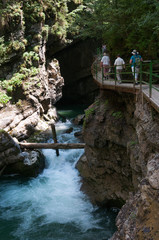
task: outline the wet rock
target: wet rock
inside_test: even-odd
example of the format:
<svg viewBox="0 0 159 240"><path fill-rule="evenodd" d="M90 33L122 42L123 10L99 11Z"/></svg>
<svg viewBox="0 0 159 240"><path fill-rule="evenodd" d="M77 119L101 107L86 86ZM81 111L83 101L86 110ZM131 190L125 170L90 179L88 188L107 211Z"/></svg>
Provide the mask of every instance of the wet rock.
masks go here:
<svg viewBox="0 0 159 240"><path fill-rule="evenodd" d="M74 130L73 129L71 126L69 129L65 130L64 134L65 133L70 133Z"/></svg>
<svg viewBox="0 0 159 240"><path fill-rule="evenodd" d="M15 163L19 161L23 161L25 157L24 156L19 146L8 133L3 130L0 130L0 169L4 168L3 167L13 163Z"/></svg>
<svg viewBox="0 0 159 240"><path fill-rule="evenodd" d="M45 159L43 155L40 151L32 151L30 152L22 152L23 156L25 157L23 161L20 161L13 164L11 164L5 169L4 174L18 174L22 176L29 177L36 177L39 173L43 172L42 171L45 167Z"/></svg>
<svg viewBox="0 0 159 240"><path fill-rule="evenodd" d="M84 119L85 115L86 114L81 114L83 115L79 115L74 119L73 123L74 121L74 124L79 125L83 124Z"/></svg>
<svg viewBox="0 0 159 240"><path fill-rule="evenodd" d="M42 153L38 151L24 152L22 152L19 145L8 133L3 130L0 130L0 174L19 174L23 176L34 177L36 176L44 169L45 165L45 161L44 157Z"/></svg>

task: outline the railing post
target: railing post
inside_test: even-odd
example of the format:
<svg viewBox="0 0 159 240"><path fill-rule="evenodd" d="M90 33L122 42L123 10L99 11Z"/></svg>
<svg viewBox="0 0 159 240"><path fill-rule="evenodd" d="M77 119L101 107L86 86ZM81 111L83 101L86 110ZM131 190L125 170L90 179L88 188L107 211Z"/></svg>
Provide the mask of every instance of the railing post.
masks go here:
<svg viewBox="0 0 159 240"><path fill-rule="evenodd" d="M135 76L136 68L136 64L134 63L133 76L133 86L135 92Z"/></svg>
<svg viewBox="0 0 159 240"><path fill-rule="evenodd" d="M149 96L151 99L152 95L152 59L150 62L150 71L149 84Z"/></svg>
<svg viewBox="0 0 159 240"><path fill-rule="evenodd" d="M143 78L142 71L142 60L140 63L140 92L142 89L142 76Z"/></svg>
<svg viewBox="0 0 159 240"><path fill-rule="evenodd" d="M104 79L103 75L104 71L103 73L103 64L102 67L102 86L103 84L103 77Z"/></svg>
<svg viewBox="0 0 159 240"><path fill-rule="evenodd" d="M117 80L116 69L116 65L115 67L115 87L116 85Z"/></svg>
<svg viewBox="0 0 159 240"><path fill-rule="evenodd" d="M96 70L96 80L99 80L97 79L98 75L98 71L97 60L96 61L96 65L95 68L96 66L95 72Z"/></svg>

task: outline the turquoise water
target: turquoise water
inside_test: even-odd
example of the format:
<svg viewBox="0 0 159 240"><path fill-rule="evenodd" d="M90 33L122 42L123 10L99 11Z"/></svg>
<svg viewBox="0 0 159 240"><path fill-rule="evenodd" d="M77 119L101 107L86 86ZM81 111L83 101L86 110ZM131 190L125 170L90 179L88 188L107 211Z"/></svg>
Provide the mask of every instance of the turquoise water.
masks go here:
<svg viewBox="0 0 159 240"><path fill-rule="evenodd" d="M77 105L79 106L75 105L72 105L68 106L68 105L64 107L58 108L58 113L59 113L63 116L69 119L76 117L78 114L84 114L84 110L87 109L88 105L84 105L85 104L81 105Z"/></svg>
<svg viewBox="0 0 159 240"><path fill-rule="evenodd" d="M57 158L55 150L43 150L46 160L46 167L43 172L36 178L26 179L22 179L17 176L7 176L0 179L0 239L3 240L108 240L112 235L116 229L115 226L115 219L117 212L115 208L110 210L102 209L92 205L86 195L80 191L81 183L79 174L75 167L75 165L84 150L78 149L72 150L60 150L60 156ZM74 132L79 131L80 127L74 127L73 133L68 134L64 131L73 125L68 119L65 123L60 122L56 124L59 142L79 142L74 136ZM52 142L52 138L48 141Z"/></svg>

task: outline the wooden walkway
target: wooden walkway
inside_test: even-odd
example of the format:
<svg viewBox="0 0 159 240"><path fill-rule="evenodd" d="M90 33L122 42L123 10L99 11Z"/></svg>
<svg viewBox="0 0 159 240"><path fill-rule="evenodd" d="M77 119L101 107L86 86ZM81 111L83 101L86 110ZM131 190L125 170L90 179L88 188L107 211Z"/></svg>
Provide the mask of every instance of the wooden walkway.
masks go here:
<svg viewBox="0 0 159 240"><path fill-rule="evenodd" d="M159 91L158 91L154 89L152 89L151 99L149 96L149 86L146 86L148 87L144 89L143 87L142 91L143 95L147 101L151 103L151 104L158 113L159 111ZM159 85L158 86L154 86L159 89Z"/></svg>
<svg viewBox="0 0 159 240"><path fill-rule="evenodd" d="M143 97L152 105L155 110L159 112L159 91L159 85L154 85L156 86L154 87L158 89L158 92L157 90L153 88L152 89L151 98L150 96L150 92L149 85L144 84L140 85L136 85L133 83L126 83L124 82L120 84L112 78L108 77L110 78L107 80L102 79L102 74L100 70L97 74L93 74L93 77L95 82L100 88L101 89L115 90L116 91L130 93L137 94L142 93Z"/></svg>

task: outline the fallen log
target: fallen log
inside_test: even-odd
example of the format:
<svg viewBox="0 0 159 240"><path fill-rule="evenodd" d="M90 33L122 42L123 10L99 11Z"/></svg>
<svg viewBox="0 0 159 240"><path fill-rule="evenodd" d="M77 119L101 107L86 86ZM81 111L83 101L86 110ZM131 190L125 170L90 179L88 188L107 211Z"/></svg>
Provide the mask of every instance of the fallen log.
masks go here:
<svg viewBox="0 0 159 240"><path fill-rule="evenodd" d="M19 144L21 148L36 149L81 149L85 147L85 143L20 143L19 141Z"/></svg>

